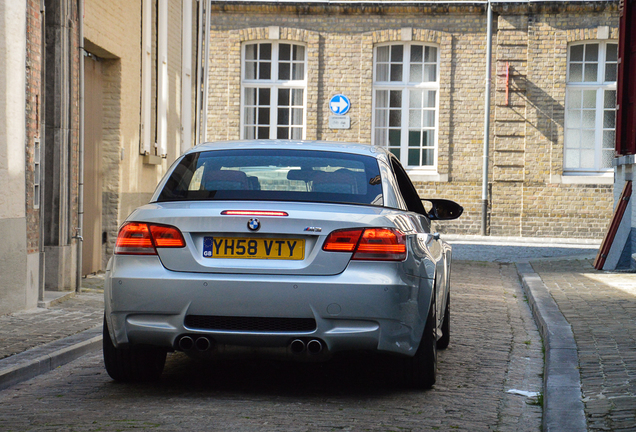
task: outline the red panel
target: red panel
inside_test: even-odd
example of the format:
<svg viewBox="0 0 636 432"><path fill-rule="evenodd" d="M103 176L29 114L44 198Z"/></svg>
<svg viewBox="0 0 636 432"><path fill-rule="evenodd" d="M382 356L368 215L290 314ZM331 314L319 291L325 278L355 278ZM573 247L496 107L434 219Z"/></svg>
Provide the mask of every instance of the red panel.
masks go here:
<svg viewBox="0 0 636 432"><path fill-rule="evenodd" d="M620 5L619 40L619 62L617 84L617 102L616 151L618 155L636 154L636 25L636 0L621 0Z"/></svg>

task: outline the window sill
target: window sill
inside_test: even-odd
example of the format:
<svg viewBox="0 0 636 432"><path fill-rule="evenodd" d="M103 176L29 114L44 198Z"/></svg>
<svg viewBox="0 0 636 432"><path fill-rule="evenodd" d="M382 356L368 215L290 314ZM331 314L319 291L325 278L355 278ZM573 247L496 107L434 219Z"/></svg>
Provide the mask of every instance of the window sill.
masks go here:
<svg viewBox="0 0 636 432"><path fill-rule="evenodd" d="M550 183L555 184L570 184L574 185L583 184L587 184L610 185L614 183L614 172L609 172L604 174L590 175L570 175L566 174L562 175L550 175Z"/></svg>
<svg viewBox="0 0 636 432"><path fill-rule="evenodd" d="M415 169L411 169L406 171L411 181L416 182L448 182L448 174L440 174L436 172L427 171L423 171Z"/></svg>

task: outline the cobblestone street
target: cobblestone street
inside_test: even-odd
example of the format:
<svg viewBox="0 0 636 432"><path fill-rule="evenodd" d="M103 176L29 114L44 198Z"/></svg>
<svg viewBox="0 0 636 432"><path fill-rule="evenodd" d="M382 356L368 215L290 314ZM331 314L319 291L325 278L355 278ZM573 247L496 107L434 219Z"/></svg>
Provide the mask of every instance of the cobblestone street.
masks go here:
<svg viewBox="0 0 636 432"><path fill-rule="evenodd" d="M111 381L103 368L100 351L86 356L53 371L0 392L0 431L50 430L107 431L136 429L163 430L366 430L387 430L539 431L541 422L541 409L534 399L507 391L541 391L543 359L540 339L512 264L454 262L450 345L447 350L440 352L437 384L432 391L414 391L395 386L389 363L366 357L342 357L326 364L303 364L254 361L197 363L180 354L171 354L164 375L159 383L150 385L121 385Z"/></svg>

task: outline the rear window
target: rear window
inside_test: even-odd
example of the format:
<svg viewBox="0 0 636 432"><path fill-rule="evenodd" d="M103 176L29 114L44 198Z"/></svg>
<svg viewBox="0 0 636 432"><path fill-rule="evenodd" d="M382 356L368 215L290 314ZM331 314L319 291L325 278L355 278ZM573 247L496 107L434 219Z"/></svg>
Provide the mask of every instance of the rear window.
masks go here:
<svg viewBox="0 0 636 432"><path fill-rule="evenodd" d="M158 202L192 200L273 200L383 205L381 180L377 160L372 157L352 154L320 151L267 149L249 150L241 149L199 152L186 155L173 170L158 198Z"/></svg>

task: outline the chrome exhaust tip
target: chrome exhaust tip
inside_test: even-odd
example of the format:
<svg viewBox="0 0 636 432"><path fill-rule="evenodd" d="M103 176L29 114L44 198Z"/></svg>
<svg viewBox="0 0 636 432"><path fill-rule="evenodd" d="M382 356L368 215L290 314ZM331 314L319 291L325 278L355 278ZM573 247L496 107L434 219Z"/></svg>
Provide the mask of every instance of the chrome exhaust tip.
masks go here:
<svg viewBox="0 0 636 432"><path fill-rule="evenodd" d="M291 342L290 347L291 351L295 354L299 354L303 352L305 349L305 344L302 340L298 339L296 339Z"/></svg>
<svg viewBox="0 0 636 432"><path fill-rule="evenodd" d="M316 354L320 353L323 349L323 345L321 341L317 340L312 340L307 343L307 349L310 354Z"/></svg>
<svg viewBox="0 0 636 432"><path fill-rule="evenodd" d="M189 336L185 336L181 337L178 343L178 346L181 350L186 351L191 350L194 346L194 340Z"/></svg>
<svg viewBox="0 0 636 432"><path fill-rule="evenodd" d="M195 347L200 351L206 351L211 347L211 343L209 339L206 337L200 337L196 339L195 343Z"/></svg>

